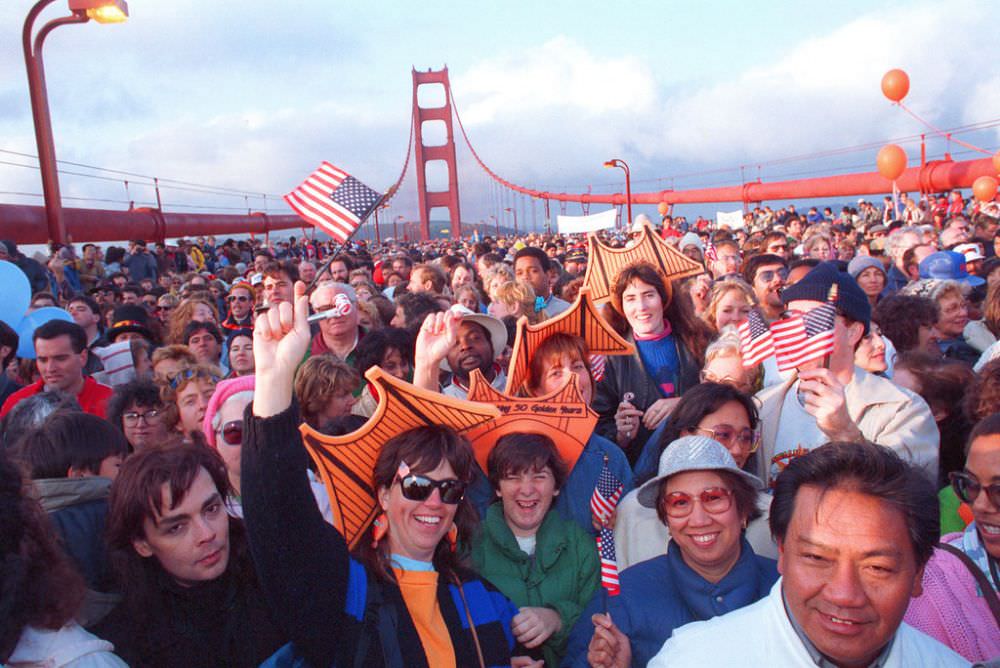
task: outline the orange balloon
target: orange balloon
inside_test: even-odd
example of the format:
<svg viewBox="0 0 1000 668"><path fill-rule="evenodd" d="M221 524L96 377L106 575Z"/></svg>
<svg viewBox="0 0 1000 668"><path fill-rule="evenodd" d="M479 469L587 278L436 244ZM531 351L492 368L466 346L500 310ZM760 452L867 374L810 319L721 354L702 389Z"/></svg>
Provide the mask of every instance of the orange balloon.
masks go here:
<svg viewBox="0 0 1000 668"><path fill-rule="evenodd" d="M908 93L910 84L908 75L902 69L891 69L883 77L881 83L881 88L884 95L890 100L894 102L900 102Z"/></svg>
<svg viewBox="0 0 1000 668"><path fill-rule="evenodd" d="M974 197L981 202L988 202L993 201L997 193L1000 183L997 178L987 175L978 177L973 183L972 188Z"/></svg>
<svg viewBox="0 0 1000 668"><path fill-rule="evenodd" d="M1000 173L1000 151L999 151L993 155L992 160L993 167L996 172Z"/></svg>
<svg viewBox="0 0 1000 668"><path fill-rule="evenodd" d="M888 144L878 151L876 162L878 171L885 178L891 181L895 181L903 173L907 166L907 157L905 152L900 146L893 144Z"/></svg>
<svg viewBox="0 0 1000 668"><path fill-rule="evenodd" d="M670 207L666 202L660 202L658 205L658 211L662 217L669 212Z"/></svg>

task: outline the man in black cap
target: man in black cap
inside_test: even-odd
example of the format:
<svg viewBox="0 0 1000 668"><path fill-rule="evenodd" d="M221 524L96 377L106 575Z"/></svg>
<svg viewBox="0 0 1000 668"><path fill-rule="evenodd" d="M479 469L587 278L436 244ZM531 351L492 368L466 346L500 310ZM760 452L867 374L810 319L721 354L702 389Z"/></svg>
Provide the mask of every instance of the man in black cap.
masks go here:
<svg viewBox="0 0 1000 668"><path fill-rule="evenodd" d="M149 325L149 317L148 312L144 307L133 304L123 304L114 310L112 326L106 331L107 342L112 343L139 338L144 339L151 345L156 345L156 338Z"/></svg>
<svg viewBox="0 0 1000 668"><path fill-rule="evenodd" d="M854 365L854 353L870 327L870 305L864 293L850 276L837 270L835 263L823 262L781 293L787 312L805 313L826 303L833 283L838 287L832 352L827 360L819 359L804 363L782 384L764 388L757 396L760 403L761 444L757 474L770 484L792 460L829 441L867 441L889 447L909 462L921 468L931 481L937 481L939 433L931 411L922 398L884 378L870 374Z"/></svg>

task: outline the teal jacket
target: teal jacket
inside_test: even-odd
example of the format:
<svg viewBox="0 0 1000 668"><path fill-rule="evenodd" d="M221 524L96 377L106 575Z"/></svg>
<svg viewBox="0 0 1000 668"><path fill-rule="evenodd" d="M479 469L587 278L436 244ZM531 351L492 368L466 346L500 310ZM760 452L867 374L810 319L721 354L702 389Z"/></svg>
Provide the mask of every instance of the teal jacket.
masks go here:
<svg viewBox="0 0 1000 668"><path fill-rule="evenodd" d="M519 607L548 607L558 611L563 627L541 646L546 665L557 666L565 650L569 634L581 612L595 592L599 584L600 570L594 539L571 521L550 510L537 531L535 555L529 556L521 550L504 519L501 503L493 503L489 509L471 548L471 559L476 570Z"/></svg>

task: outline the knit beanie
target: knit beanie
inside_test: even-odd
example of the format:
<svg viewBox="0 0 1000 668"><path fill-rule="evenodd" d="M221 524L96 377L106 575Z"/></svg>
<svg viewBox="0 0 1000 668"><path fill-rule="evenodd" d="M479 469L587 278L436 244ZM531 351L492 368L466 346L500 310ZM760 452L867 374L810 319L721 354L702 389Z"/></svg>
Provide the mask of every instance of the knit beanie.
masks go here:
<svg viewBox="0 0 1000 668"><path fill-rule="evenodd" d="M837 270L836 265L831 262L822 262L814 268L795 284L784 289L781 294L782 303L786 304L798 300L806 300L827 302L831 285L836 284L838 288L835 304L840 313L864 325L865 335L870 329L871 307L867 297L855 280L848 275Z"/></svg>
<svg viewBox="0 0 1000 668"><path fill-rule="evenodd" d="M684 248L690 245L693 245L697 247L699 251L704 252L704 246L699 236L693 232L687 232L681 239L678 245L678 248L683 251Z"/></svg>
<svg viewBox="0 0 1000 668"><path fill-rule="evenodd" d="M254 391L255 387L255 375L248 375L220 381L217 385L207 407L203 421L202 428L208 443L213 448L217 447L216 436L212 423L221 406L232 396L241 392Z"/></svg>
<svg viewBox="0 0 1000 668"><path fill-rule="evenodd" d="M851 260L847 266L847 270L851 277L855 279L865 270L874 266L885 275L886 271L885 267L881 261L873 256L863 255L857 255Z"/></svg>

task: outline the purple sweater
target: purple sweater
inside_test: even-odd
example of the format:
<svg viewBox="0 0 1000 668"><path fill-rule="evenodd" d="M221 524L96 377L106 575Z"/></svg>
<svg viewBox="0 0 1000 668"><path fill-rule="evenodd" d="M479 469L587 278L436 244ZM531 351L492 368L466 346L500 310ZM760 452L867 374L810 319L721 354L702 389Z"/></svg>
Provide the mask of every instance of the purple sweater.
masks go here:
<svg viewBox="0 0 1000 668"><path fill-rule="evenodd" d="M938 640L972 662L981 661L1000 656L1000 631L985 600L979 593L975 579L964 564L956 556L936 548L925 569L922 583L923 595L912 599L904 618L906 623ZM953 544L962 550L962 533L954 533L943 537L942 542Z"/></svg>

